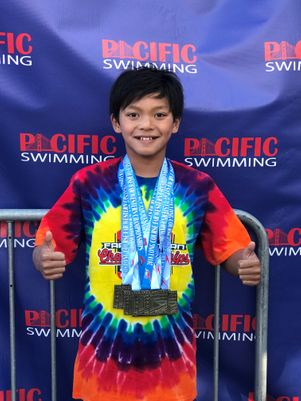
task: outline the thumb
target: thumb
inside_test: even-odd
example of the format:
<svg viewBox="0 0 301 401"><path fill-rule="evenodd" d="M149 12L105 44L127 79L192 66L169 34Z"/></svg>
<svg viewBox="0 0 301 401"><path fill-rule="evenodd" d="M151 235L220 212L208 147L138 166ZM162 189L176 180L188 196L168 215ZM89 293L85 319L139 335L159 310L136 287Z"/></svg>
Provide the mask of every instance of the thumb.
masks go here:
<svg viewBox="0 0 301 401"><path fill-rule="evenodd" d="M51 231L47 231L44 238L44 243L42 244L51 250L54 250L54 246L52 240L53 242L53 236Z"/></svg>
<svg viewBox="0 0 301 401"><path fill-rule="evenodd" d="M254 241L251 241L248 245L244 250L243 254L243 258L245 259L249 258L252 254L254 252L255 248L256 245Z"/></svg>

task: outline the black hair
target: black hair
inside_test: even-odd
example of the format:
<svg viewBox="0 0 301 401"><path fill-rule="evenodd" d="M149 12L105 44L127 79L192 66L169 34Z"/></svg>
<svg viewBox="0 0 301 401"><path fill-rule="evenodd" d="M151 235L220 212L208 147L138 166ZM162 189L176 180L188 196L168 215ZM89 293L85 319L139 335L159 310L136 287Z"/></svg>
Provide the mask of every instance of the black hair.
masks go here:
<svg viewBox="0 0 301 401"><path fill-rule="evenodd" d="M174 120L182 117L184 101L182 84L176 74L167 70L160 70L152 66L148 67L143 67L131 70L127 70L120 74L120 75L113 84L110 95L110 114L119 122L119 112L127 107L131 103L141 99L145 96L152 94L158 94L158 98L167 98Z"/></svg>

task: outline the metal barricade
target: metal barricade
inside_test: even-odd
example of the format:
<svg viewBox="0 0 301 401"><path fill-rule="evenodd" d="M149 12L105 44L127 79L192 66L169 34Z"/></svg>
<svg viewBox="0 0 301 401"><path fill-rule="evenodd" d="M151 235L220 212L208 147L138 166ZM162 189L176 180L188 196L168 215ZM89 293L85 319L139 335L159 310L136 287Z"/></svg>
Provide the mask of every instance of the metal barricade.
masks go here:
<svg viewBox="0 0 301 401"><path fill-rule="evenodd" d="M256 327L255 384L254 401L266 401L267 375L267 346L268 304L268 271L269 257L267 236L263 227L257 219L248 213L240 210L235 210L236 214L246 226L252 229L257 237L258 254L262 267L261 282L257 288L256 311L257 322ZM15 297L14 280L14 246L13 223L16 221L37 221L41 219L47 211L46 209L2 209L0 212L0 221L7 221L7 237L8 251L9 287L10 342L10 365L11 387L11 401L16 401L16 360L15 337L15 305L14 301ZM220 266L217 266L215 276L215 301L214 346L214 401L218 401L218 380L219 358L219 338L220 296ZM50 280L50 320L51 342L51 401L57 401L56 364L56 334L55 311L55 288L54 281Z"/></svg>
<svg viewBox="0 0 301 401"><path fill-rule="evenodd" d="M256 335L255 358L255 374L254 401L266 401L267 391L267 342L268 320L268 296L269 274L269 247L267 235L263 226L253 215L241 210L234 210L245 226L253 231L257 238L258 256L261 262L262 271L261 274L261 283L257 286L256 301ZM220 309L220 266L217 266L215 273L215 291L214 320L214 347L213 364L214 368L213 377L213 385L214 389L213 396L213 401L219 401L218 392L219 352L219 331Z"/></svg>
<svg viewBox="0 0 301 401"><path fill-rule="evenodd" d="M16 358L15 335L15 301L14 266L14 246L13 223L16 221L39 221L46 214L47 210L45 209L2 209L0 212L0 221L7 221L7 237L8 259L9 310L10 326L10 366L11 388L11 401L16 401L17 388L16 387ZM50 313L51 347L51 401L56 401L56 337L55 314L55 290L54 281L50 280Z"/></svg>

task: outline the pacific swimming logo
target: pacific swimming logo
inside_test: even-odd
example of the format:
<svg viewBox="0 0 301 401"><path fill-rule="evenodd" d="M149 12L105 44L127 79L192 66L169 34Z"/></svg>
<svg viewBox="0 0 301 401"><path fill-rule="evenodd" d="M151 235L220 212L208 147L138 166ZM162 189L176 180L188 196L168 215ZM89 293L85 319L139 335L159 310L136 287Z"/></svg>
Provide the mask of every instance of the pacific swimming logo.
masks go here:
<svg viewBox="0 0 301 401"><path fill-rule="evenodd" d="M19 66L32 67L32 59L31 54L33 50L32 41L32 37L29 33L25 32L16 34L12 32L0 32L0 65Z"/></svg>
<svg viewBox="0 0 301 401"><path fill-rule="evenodd" d="M301 71L301 40L300 40L294 44L292 44L287 41L283 41L279 42L273 41L264 42L265 71L270 73L271 72Z"/></svg>
<svg viewBox="0 0 301 401"><path fill-rule="evenodd" d="M224 168L228 167L232 168L237 167L243 168L262 167L275 167L277 164L277 156L279 149L278 147L279 143L277 136L272 136L264 138L260 136L228 137L223 136L213 140L203 137L200 134L200 137L187 137L184 141L184 162L188 165L195 168L218 167Z"/></svg>
<svg viewBox="0 0 301 401"><path fill-rule="evenodd" d="M53 163L59 163L92 164L114 158L117 151L117 141L115 135L100 135L85 133L73 134L75 133L54 133L49 137L41 133L23 132L20 135L20 142L21 162L28 162Z"/></svg>
<svg viewBox="0 0 301 401"><path fill-rule="evenodd" d="M123 40L102 39L101 47L102 49L102 67L106 70L114 69L118 70L123 69L134 69L139 67L152 65L159 69L164 69L172 71L176 73L185 74L196 74L198 71L197 64L198 58L196 45L192 43L178 43L147 41L138 40L132 43L128 43Z"/></svg>
<svg viewBox="0 0 301 401"><path fill-rule="evenodd" d="M223 314L220 316L219 327L219 340L226 341L253 342L256 338L255 334L256 326L256 317L249 314ZM202 316L196 312L193 316L193 326L196 338L202 340L214 340L214 314Z"/></svg>
<svg viewBox="0 0 301 401"><path fill-rule="evenodd" d="M274 228L266 228L269 244L269 252L270 256L301 256L301 227L295 227L291 228L287 231L285 231L279 227Z"/></svg>
<svg viewBox="0 0 301 401"><path fill-rule="evenodd" d="M14 248L33 248L35 245L35 234L39 224L39 222L35 221L16 221L14 225L13 234L13 238L12 240ZM0 248L7 248L9 239L8 238L8 230L6 222L2 221L0 224Z"/></svg>
<svg viewBox="0 0 301 401"><path fill-rule="evenodd" d="M82 309L70 308L72 309L57 309L55 313L56 337L79 338L81 334L82 321L81 319ZM24 314L26 330L26 334L30 336L43 337L50 337L50 312L43 310L25 310Z"/></svg>

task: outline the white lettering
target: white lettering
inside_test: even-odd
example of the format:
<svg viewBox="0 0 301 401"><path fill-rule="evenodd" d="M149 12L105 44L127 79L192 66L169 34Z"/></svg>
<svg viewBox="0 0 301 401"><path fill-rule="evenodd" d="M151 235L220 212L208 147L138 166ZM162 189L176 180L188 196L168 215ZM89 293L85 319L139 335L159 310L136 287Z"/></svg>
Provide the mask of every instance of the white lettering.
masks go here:
<svg viewBox="0 0 301 401"><path fill-rule="evenodd" d="M113 62L115 66L116 69L121 69L119 68L128 69L131 62L131 61L124 62L126 61L124 60L120 60L118 61L114 59Z"/></svg>
<svg viewBox="0 0 301 401"><path fill-rule="evenodd" d="M70 338L77 337L78 339L81 335L82 331L81 329L70 329L68 328L63 330L59 329L56 329L56 337L61 337L61 338L65 337ZM44 329L46 328L28 327L26 329L27 335L33 336L36 335L39 337L48 337L50 334L51 330L50 328Z"/></svg>
<svg viewBox="0 0 301 401"><path fill-rule="evenodd" d="M274 62L268 62L264 65L266 65L266 72L273 72L275 69L273 63Z"/></svg>
<svg viewBox="0 0 301 401"><path fill-rule="evenodd" d="M36 327L34 328L32 328L37 336L42 337L40 336L47 337L48 337L50 333L50 328L47 329L41 328L40 329Z"/></svg>
<svg viewBox="0 0 301 401"><path fill-rule="evenodd" d="M119 70L120 69L133 69L138 68L144 66L149 67L151 62L143 62L136 60L129 60L103 59L103 69L110 69L114 68ZM183 73L181 74L188 73L195 74L198 72L196 64L181 64L163 63L159 64L159 63L152 62L151 64L158 69L163 70L168 70L172 71L176 73Z"/></svg>
<svg viewBox="0 0 301 401"><path fill-rule="evenodd" d="M236 335L240 333L231 333L230 336L227 332L223 332L225 333L222 333L222 340L226 340L225 339L229 341L233 340L236 341Z"/></svg>
<svg viewBox="0 0 301 401"><path fill-rule="evenodd" d="M292 61L288 62L288 63L284 61L280 63L278 62L275 63L278 70L278 71L282 71L283 69L287 71L289 71L292 65Z"/></svg>
<svg viewBox="0 0 301 401"><path fill-rule="evenodd" d="M287 249L283 247L279 248L276 248L276 247L272 249L270 248L269 247L269 252L270 256L274 256L275 253L277 257L278 256L282 255L282 253L285 253L285 249Z"/></svg>
<svg viewBox="0 0 301 401"><path fill-rule="evenodd" d="M289 250L289 256L300 256L301 254L301 247L296 248L296 249L292 247L290 247Z"/></svg>
<svg viewBox="0 0 301 401"><path fill-rule="evenodd" d="M233 168L237 167L241 168L256 167L258 166L263 167L275 167L277 164L277 160L275 157L267 158L268 159L262 158L220 158L218 157L214 158L212 157L206 158L188 157L184 159L186 164L192 167L220 167L224 168L226 167Z"/></svg>
<svg viewBox="0 0 301 401"><path fill-rule="evenodd" d="M84 155L80 155L76 157L75 155L71 154L70 157L70 163L75 162L76 164L80 162L83 164L84 163L83 159L84 161Z"/></svg>
<svg viewBox="0 0 301 401"><path fill-rule="evenodd" d="M21 152L21 161L25 162L29 162L31 161L35 162L60 163L72 163L91 164L115 158L115 155L109 155L103 156L101 155L97 156L88 154L86 155L62 154L52 153L43 153Z"/></svg>
<svg viewBox="0 0 301 401"><path fill-rule="evenodd" d="M57 329L57 331L56 336L59 337L65 337L65 335L68 337L70 337L70 333L69 329L66 329L63 331L59 329Z"/></svg>
<svg viewBox="0 0 301 401"><path fill-rule="evenodd" d="M265 71L267 72L280 71L301 71L301 62L300 60L296 61L297 60L293 60L289 61L272 61L265 63L266 69Z"/></svg>
<svg viewBox="0 0 301 401"><path fill-rule="evenodd" d="M31 56L21 56L17 55L15 56L8 54L2 54L2 56L0 59L0 64L5 65L3 64L11 65L9 64L28 66L32 66L32 61Z"/></svg>
<svg viewBox="0 0 301 401"><path fill-rule="evenodd" d="M249 333L241 332L233 333L223 332L219 332L219 340L224 341L248 341L253 342L256 338L255 333ZM195 336L197 339L206 340L214 340L214 333L211 331L202 330L195 332Z"/></svg>
<svg viewBox="0 0 301 401"><path fill-rule="evenodd" d="M60 164L61 163L64 161L66 164L67 160L67 154L62 155L56 154L54 154L53 157L53 162L55 163L57 160Z"/></svg>
<svg viewBox="0 0 301 401"><path fill-rule="evenodd" d="M0 248L5 247L3 248L7 248L7 239L5 238L1 240L0 244Z"/></svg>
<svg viewBox="0 0 301 401"><path fill-rule="evenodd" d="M296 247L298 248L292 247L275 247L273 248L269 248L269 255L272 256L301 256L301 247Z"/></svg>
<svg viewBox="0 0 301 401"><path fill-rule="evenodd" d="M16 248L18 247L25 248L25 247L32 248L35 246L35 239L33 238L26 239L24 238L20 239L14 238L13 241L13 247ZM3 238L0 243L0 248L7 248L8 246L8 242L7 238Z"/></svg>
<svg viewBox="0 0 301 401"><path fill-rule="evenodd" d="M80 330L72 329L71 333L71 337L77 337L79 338L81 336L82 330Z"/></svg>
<svg viewBox="0 0 301 401"><path fill-rule="evenodd" d="M220 158L217 159L216 167L222 166L220 167L226 167L226 166L230 167L230 162L231 162L230 158L224 159L224 160Z"/></svg>

